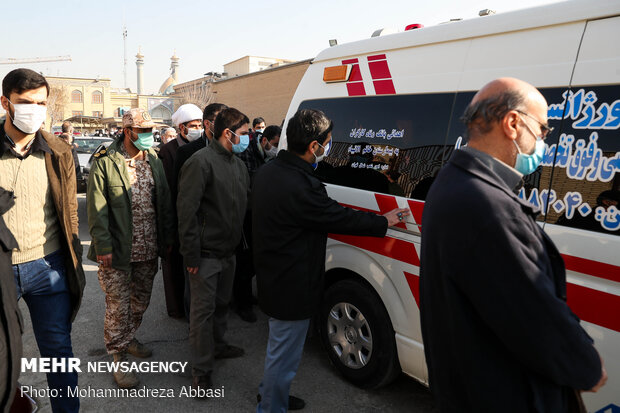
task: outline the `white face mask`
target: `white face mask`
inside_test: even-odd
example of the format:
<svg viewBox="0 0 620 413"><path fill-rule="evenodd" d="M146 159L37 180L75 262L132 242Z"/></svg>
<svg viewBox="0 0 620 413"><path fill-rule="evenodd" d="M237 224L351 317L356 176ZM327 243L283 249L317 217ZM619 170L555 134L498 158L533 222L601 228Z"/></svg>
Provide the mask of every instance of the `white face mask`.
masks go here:
<svg viewBox="0 0 620 413"><path fill-rule="evenodd" d="M326 147L325 147L317 142L318 145L322 148L324 149L323 154L317 156L316 153L313 153L313 154L315 158L315 163L317 164L323 160L328 154L331 147L331 140L327 145Z"/></svg>
<svg viewBox="0 0 620 413"><path fill-rule="evenodd" d="M270 149L269 150L265 150L265 155L266 153L267 158L275 158L277 155L278 151L277 147L272 145Z"/></svg>
<svg viewBox="0 0 620 413"><path fill-rule="evenodd" d="M197 139L202 136L203 130L204 129L187 129L186 137L189 141L193 141Z"/></svg>
<svg viewBox="0 0 620 413"><path fill-rule="evenodd" d="M9 101L14 108L14 117L12 120L14 126L25 134L32 134L39 130L46 118L47 110L46 106L35 104L14 104Z"/></svg>

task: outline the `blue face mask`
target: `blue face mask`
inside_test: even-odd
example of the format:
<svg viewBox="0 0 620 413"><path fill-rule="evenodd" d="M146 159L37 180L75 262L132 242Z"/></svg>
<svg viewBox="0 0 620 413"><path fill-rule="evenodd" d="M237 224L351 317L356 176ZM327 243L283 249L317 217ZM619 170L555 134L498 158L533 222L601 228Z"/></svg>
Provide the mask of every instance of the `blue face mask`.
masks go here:
<svg viewBox="0 0 620 413"><path fill-rule="evenodd" d="M132 141L133 144L138 150L143 151L147 150L153 146L154 144L154 140L153 133L151 132L147 132L145 133L141 133L135 134L139 137L136 141Z"/></svg>
<svg viewBox="0 0 620 413"><path fill-rule="evenodd" d="M518 150L518 153L515 165L515 169L520 172L524 175L528 175L532 173L537 169L541 162L543 158L545 151L545 145L544 141L540 137L536 137L536 144L534 153L527 155L522 153L519 147L515 141L513 141Z"/></svg>
<svg viewBox="0 0 620 413"><path fill-rule="evenodd" d="M232 146L232 152L235 153L240 153L244 152L247 148L249 144L249 135L247 134L242 135L238 135L233 132L231 131L235 136L239 136L240 140L239 144L234 144L229 138L228 140Z"/></svg>

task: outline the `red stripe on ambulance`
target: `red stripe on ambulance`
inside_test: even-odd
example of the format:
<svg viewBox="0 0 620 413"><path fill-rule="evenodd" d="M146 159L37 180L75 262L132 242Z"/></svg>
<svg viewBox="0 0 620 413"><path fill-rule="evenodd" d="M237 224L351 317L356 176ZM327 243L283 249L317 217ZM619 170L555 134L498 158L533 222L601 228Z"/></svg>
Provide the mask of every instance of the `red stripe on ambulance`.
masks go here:
<svg viewBox="0 0 620 413"><path fill-rule="evenodd" d="M379 95L396 94L393 82L385 54L380 55L368 56L368 64L376 94Z"/></svg>
<svg viewBox="0 0 620 413"><path fill-rule="evenodd" d="M571 308L582 320L616 331L620 332L620 307L620 296L604 292L579 285L567 283L567 289L568 303ZM395 238L387 237L382 238L353 236L336 234L329 234L331 239L390 258L419 267L420 260L413 243ZM573 271L620 283L620 266L604 263L570 255L562 254L567 270ZM363 211L383 214L399 206L394 196L382 194L374 194L380 211L349 205L341 205ZM419 307L419 276L408 272L403 272L414 299ZM421 228L422 216L424 205L424 201L406 200L417 225ZM398 224L399 228L406 224Z"/></svg>
<svg viewBox="0 0 620 413"><path fill-rule="evenodd" d="M419 297L420 293L419 288L419 275L411 274L413 273L404 272L405 277L414 298L418 307L420 306Z"/></svg>
<svg viewBox="0 0 620 413"><path fill-rule="evenodd" d="M383 238L334 234L329 234L329 238L387 257L419 267L420 261L416 250L414 244L409 242L387 236Z"/></svg>
<svg viewBox="0 0 620 413"><path fill-rule="evenodd" d="M590 275L611 281L620 282L620 266L613 265L564 254L562 254L565 263L566 269L577 272Z"/></svg>
<svg viewBox="0 0 620 413"><path fill-rule="evenodd" d="M620 332L620 317L617 316L620 314L620 297L612 294L592 289L579 285L567 283L567 300L570 307L582 320L613 330Z"/></svg>
<svg viewBox="0 0 620 413"><path fill-rule="evenodd" d="M351 64L352 66L351 73L348 81L346 84L348 96L362 96L366 95L365 86L364 88L363 80L359 66L359 62L357 58L342 61L342 65Z"/></svg>

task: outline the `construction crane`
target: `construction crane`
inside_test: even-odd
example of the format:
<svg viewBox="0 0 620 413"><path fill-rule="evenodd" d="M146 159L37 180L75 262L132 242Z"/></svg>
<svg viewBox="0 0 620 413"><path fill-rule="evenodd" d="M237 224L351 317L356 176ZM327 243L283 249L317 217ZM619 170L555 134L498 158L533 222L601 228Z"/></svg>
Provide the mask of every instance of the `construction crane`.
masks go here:
<svg viewBox="0 0 620 413"><path fill-rule="evenodd" d="M0 59L0 64L13 64L36 63L50 62L63 61L70 61L72 60L70 55L63 56L40 57L30 58L21 58L23 59L15 58L10 58Z"/></svg>

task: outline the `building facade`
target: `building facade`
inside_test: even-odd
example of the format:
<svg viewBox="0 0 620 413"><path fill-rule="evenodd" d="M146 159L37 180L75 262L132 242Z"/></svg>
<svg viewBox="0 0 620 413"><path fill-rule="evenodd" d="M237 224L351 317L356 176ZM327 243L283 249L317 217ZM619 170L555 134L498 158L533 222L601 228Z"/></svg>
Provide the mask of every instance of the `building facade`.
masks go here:
<svg viewBox="0 0 620 413"><path fill-rule="evenodd" d="M224 71L227 75L230 78L264 70L296 62L291 60L275 58L252 56L245 56L224 65Z"/></svg>
<svg viewBox="0 0 620 413"><path fill-rule="evenodd" d="M87 132L92 132L98 129L114 129L121 125L123 113L131 108L138 107L148 110L155 122L170 125L174 106L174 98L169 96L133 94L129 89L123 89L111 88L110 79L57 77L46 77L51 89L48 101L48 116L46 122L46 128L52 130L52 128L57 127L65 120L71 120L77 130Z"/></svg>
<svg viewBox="0 0 620 413"><path fill-rule="evenodd" d="M218 80L212 76L207 76L174 86L175 110L180 104L191 102L203 107L207 103L218 102L236 108L247 115L251 119L260 116L264 118L267 125L281 125L287 112L289 105L298 85L311 62L309 59L267 69L243 75Z"/></svg>

